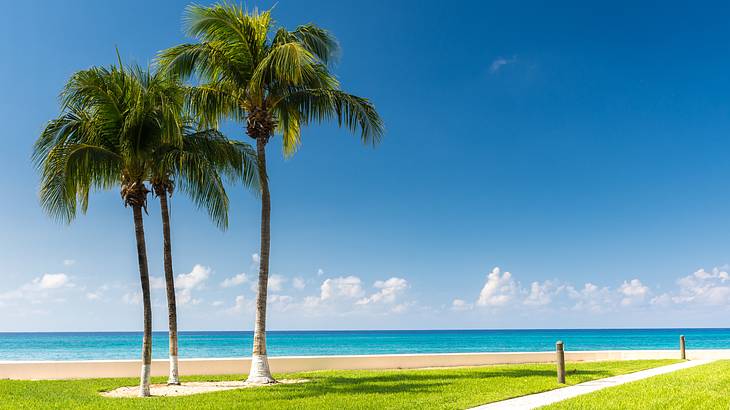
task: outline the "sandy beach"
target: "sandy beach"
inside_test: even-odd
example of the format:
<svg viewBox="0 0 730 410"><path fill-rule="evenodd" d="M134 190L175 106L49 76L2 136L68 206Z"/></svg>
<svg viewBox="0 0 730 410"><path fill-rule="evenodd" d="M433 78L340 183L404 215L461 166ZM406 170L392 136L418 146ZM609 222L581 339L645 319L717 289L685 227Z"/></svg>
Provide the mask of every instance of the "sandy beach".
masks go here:
<svg viewBox="0 0 730 410"><path fill-rule="evenodd" d="M308 356L270 357L272 372L281 373L321 370L340 370L409 368L413 369L420 368L474 366L499 364L550 363L555 361L555 352L488 352L481 353L410 354L388 355ZM0 379L19 379L23 380L96 378L111 377L137 377L139 372L139 360L91 360L87 361L0 361ZM565 353L566 360L572 362L590 361L679 359L679 350L606 350L604 351L574 351ZM210 375L243 374L248 372L251 358L212 358L210 359L180 359L180 375ZM687 350L687 358L691 360L705 360L730 359L730 349ZM166 376L168 371L168 360L153 360L152 365L152 376Z"/></svg>

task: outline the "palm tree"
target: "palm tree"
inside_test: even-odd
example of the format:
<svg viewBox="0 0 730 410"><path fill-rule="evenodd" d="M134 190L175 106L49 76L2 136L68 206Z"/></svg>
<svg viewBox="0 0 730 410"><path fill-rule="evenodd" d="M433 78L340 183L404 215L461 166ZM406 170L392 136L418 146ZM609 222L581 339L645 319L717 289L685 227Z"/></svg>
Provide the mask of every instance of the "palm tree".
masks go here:
<svg viewBox="0 0 730 410"><path fill-rule="evenodd" d="M153 192L160 202L163 236L163 250L166 291L168 305L169 355L170 362L168 384L179 386L177 323L177 311L172 260L169 208L168 202L172 195L176 184L191 197L198 207L206 208L212 220L222 229L226 229L228 222L228 198L223 184L222 173L230 178L242 180L245 186L258 187L258 179L255 164L255 153L248 144L229 140L216 130L197 131L188 126L184 130L182 144L164 144L155 150L150 183Z"/></svg>
<svg viewBox="0 0 730 410"><path fill-rule="evenodd" d="M140 381L140 396L149 396L150 371L152 347L152 321L148 265L142 211L146 212L148 189L145 182L150 179L155 149L164 144L182 144L182 125L180 120L184 99L183 91L176 81L161 73L153 74L138 68L127 70L121 67L96 68L76 72L67 83L61 95L62 114L48 124L35 144L33 157L41 173L40 199L42 207L53 217L68 222L73 221L79 207L83 213L87 210L90 190L119 187L124 205L132 208L143 304L143 318L142 369Z"/></svg>
<svg viewBox="0 0 730 410"><path fill-rule="evenodd" d="M197 118L204 124L215 127L221 119L246 120L246 134L255 140L261 193L261 245L252 359L248 382L258 384L275 382L269 370L265 338L270 239L270 194L266 163L266 145L275 134L282 135L284 156L291 156L301 143L301 128L311 123L332 120L354 132L359 130L362 141L373 145L379 142L383 132L382 122L374 107L368 100L343 92L328 66L338 52L337 40L326 31L312 24L302 25L291 31L281 27L274 31L270 11L244 11L241 6L224 3L208 7L192 5L186 9L187 34L198 39L196 43L179 45L159 53L158 62L162 69L183 77L195 75L201 84L190 89L189 103Z"/></svg>

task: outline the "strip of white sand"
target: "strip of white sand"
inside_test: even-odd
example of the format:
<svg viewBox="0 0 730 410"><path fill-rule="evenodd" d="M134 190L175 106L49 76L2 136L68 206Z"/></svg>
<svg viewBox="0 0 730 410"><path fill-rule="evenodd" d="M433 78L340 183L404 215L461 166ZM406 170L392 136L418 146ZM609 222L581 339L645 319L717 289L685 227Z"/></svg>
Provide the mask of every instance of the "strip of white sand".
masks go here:
<svg viewBox="0 0 730 410"><path fill-rule="evenodd" d="M281 379L276 384L264 385L247 384L245 381L224 381L202 382L186 382L179 385L156 384L150 386L150 392L152 396L181 396L220 391L255 387L274 386L278 384L292 384L308 382L308 379ZM121 398L139 397L139 386L125 386L106 392L102 392L101 395L106 397Z"/></svg>
<svg viewBox="0 0 730 410"><path fill-rule="evenodd" d="M471 353L406 354L327 356L293 356L269 358L271 371L275 373L290 373L320 370L366 370L400 368L448 367L457 366L480 366L496 364L537 363L555 363L555 351L548 352L493 352ZM69 379L139 377L140 371L140 360L34 361L0 361L0 379L36 380L41 379ZM201 359L179 359L179 371L181 376L198 375L239 375L248 373L250 365L250 358L203 358ZM565 361L648 360L680 358L679 350L615 350L611 351L565 351ZM708 359L730 359L730 349L721 350L687 350L687 358L691 360ZM152 376L169 376L169 361L165 359L152 360Z"/></svg>

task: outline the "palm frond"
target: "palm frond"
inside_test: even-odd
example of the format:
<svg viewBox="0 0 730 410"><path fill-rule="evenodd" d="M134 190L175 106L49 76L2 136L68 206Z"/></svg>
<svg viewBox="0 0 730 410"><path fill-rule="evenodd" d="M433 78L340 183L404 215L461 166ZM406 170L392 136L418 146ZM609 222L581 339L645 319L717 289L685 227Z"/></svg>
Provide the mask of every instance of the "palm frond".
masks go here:
<svg viewBox="0 0 730 410"><path fill-rule="evenodd" d="M291 32L283 28L278 29L272 41L272 45L275 46L290 42L297 42L301 44L310 52L323 62L322 63L326 65L338 59L340 50L339 44L334 36L328 31L310 23L311 24L301 25Z"/></svg>
<svg viewBox="0 0 730 410"><path fill-rule="evenodd" d="M106 189L118 185L120 170L119 156L103 147L84 144L57 145L50 150L43 164L40 190L39 195L42 208L51 216L68 223L74 219L79 208L84 212L88 209L88 194L93 188Z"/></svg>
<svg viewBox="0 0 730 410"><path fill-rule="evenodd" d="M260 60L265 50L266 42L271 23L271 16L269 11L259 12L256 8L251 12L245 12L240 5L223 3L210 6L192 5L187 8L185 19L188 34L193 37L197 37L204 41L225 41L232 48L246 55L254 64Z"/></svg>
<svg viewBox="0 0 730 410"><path fill-rule="evenodd" d="M248 92L253 100L261 105L268 90L275 87L319 86L327 78L334 82L334 77L328 75L324 66L318 62L316 57L301 44L297 42L289 42L273 47L256 68L251 78Z"/></svg>
<svg viewBox="0 0 730 410"><path fill-rule="evenodd" d="M352 132L360 131L361 140L365 143L375 145L379 143L382 137L384 130L383 122L371 102L364 98L352 95L336 89L299 89L293 88L277 102L276 111L280 118L285 118L292 115L287 113L295 112L299 114L299 123L304 124L336 120L338 125L346 128ZM299 135L284 138L284 148L285 154L290 155L298 149ZM285 129L290 124L282 120L279 131L286 135L290 133L299 133L300 124L296 124L292 130Z"/></svg>
<svg viewBox="0 0 730 410"><path fill-rule="evenodd" d="M152 180L174 180L177 186L192 199L196 206L207 210L211 219L220 227L224 229L227 225L228 199L223 182L224 177L233 182L241 183L252 189L258 190L258 177L254 150L248 144L229 140L219 131L212 129L196 131L187 126L184 133L184 140L182 146L172 145L163 145L156 150L156 158L152 166L153 171Z"/></svg>
<svg viewBox="0 0 730 410"><path fill-rule="evenodd" d="M244 86L251 74L251 65L246 54L240 53L236 54L220 40L196 44L183 44L161 51L156 58L156 63L161 70L182 78L187 78L195 74L200 78L217 81L222 80L230 81Z"/></svg>
<svg viewBox="0 0 730 410"><path fill-rule="evenodd" d="M238 94L239 90L231 85L223 82L217 82L188 88L187 93L187 106L190 113L199 120L201 127L206 128L217 128L219 123L220 119L227 118L236 121L242 121L245 117L245 109L241 106L245 101L244 97Z"/></svg>

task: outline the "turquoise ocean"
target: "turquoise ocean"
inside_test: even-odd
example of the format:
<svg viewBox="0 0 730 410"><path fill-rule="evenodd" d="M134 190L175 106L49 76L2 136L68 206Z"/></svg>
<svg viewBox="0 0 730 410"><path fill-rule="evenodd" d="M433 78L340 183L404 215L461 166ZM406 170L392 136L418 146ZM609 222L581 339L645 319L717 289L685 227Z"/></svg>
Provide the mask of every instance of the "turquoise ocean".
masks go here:
<svg viewBox="0 0 730 410"><path fill-rule="evenodd" d="M677 349L680 335L685 335L688 349L730 349L730 329L567 329L545 330L404 330L370 331L270 331L267 337L269 356L399 354L434 353L553 351L556 341L563 340L567 350L608 350ZM0 361L35 360L135 359L139 357L142 337L140 332L70 332L66 333L0 333ZM179 333L179 354L181 358L241 357L250 354L252 343L252 332L189 331ZM155 358L165 358L167 354L167 332L154 332L153 337L153 354Z"/></svg>

